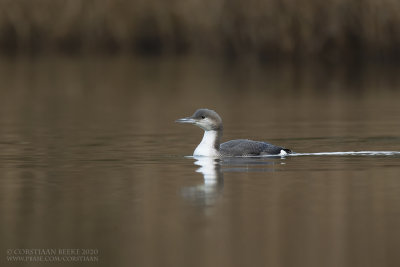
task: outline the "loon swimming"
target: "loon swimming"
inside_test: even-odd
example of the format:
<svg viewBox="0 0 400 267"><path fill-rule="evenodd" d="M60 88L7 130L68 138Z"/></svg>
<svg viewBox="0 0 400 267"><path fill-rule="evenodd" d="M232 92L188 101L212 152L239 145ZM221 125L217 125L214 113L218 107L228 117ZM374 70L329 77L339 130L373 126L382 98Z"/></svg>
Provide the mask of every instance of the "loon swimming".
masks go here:
<svg viewBox="0 0 400 267"><path fill-rule="evenodd" d="M194 156L224 157L245 156L279 155L282 156L286 155L292 152L292 151L283 147L273 145L265 142L243 139L233 140L220 144L220 140L223 132L223 125L221 117L213 110L205 109L198 109L192 116L176 120L176 122L193 124L203 129L205 132L202 140L193 153Z"/></svg>

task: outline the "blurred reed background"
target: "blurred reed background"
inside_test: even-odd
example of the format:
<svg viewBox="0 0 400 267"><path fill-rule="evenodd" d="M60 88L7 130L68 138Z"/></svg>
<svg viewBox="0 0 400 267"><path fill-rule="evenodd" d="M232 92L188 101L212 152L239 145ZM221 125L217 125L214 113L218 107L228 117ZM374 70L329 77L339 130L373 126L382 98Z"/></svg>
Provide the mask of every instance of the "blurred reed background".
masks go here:
<svg viewBox="0 0 400 267"><path fill-rule="evenodd" d="M254 55L261 59L282 58L294 59L315 58L327 60L357 59L400 61L400 1L390 0L248 0L116 0L0 0L0 51L5 54L26 53L42 53L51 51L81 53L93 52L98 53L132 52L140 54L167 54L206 53L231 57Z"/></svg>

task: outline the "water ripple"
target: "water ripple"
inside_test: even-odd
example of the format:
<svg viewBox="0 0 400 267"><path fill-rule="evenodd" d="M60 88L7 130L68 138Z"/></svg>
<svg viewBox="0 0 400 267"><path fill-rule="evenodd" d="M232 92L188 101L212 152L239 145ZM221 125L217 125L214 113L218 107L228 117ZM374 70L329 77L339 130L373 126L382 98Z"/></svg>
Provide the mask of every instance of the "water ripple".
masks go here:
<svg viewBox="0 0 400 267"><path fill-rule="evenodd" d="M348 151L344 152L326 152L306 153L293 153L286 156L400 156L400 151Z"/></svg>

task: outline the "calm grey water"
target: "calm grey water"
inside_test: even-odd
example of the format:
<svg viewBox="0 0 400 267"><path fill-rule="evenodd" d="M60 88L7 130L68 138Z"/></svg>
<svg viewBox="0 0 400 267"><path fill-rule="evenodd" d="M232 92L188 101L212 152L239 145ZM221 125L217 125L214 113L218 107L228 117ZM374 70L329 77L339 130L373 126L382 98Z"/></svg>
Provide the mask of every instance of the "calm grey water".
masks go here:
<svg viewBox="0 0 400 267"><path fill-rule="evenodd" d="M398 69L379 67L356 70L262 66L255 62L228 63L196 58L179 59L95 58L45 58L38 59L3 59L0 63L0 240L1 266L332 266L400 266L400 230L400 80ZM173 123L175 119L190 115L200 106L217 110L225 121L224 139L245 138L267 141L290 148L303 155L280 158L256 158L215 160L189 157L202 137L202 131L192 126ZM35 249L54 249L56 256L41 251L42 262L29 258ZM95 262L77 260L77 253L97 257ZM395 151L382 153L326 153L324 152ZM68 256L58 249L78 249Z"/></svg>

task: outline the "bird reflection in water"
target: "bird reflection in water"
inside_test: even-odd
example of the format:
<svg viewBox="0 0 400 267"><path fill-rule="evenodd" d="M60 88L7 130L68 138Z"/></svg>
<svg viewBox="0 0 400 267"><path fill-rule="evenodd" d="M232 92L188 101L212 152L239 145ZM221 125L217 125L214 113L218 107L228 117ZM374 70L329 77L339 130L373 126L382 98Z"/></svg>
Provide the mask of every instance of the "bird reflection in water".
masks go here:
<svg viewBox="0 0 400 267"><path fill-rule="evenodd" d="M182 194L185 199L189 200L198 205L210 206L214 204L220 194L222 193L224 184L223 175L224 172L272 172L276 171L278 167L286 164L284 161L286 157L271 157L267 158L263 157L233 158L235 157L227 158L219 158L195 156L195 160L194 164L200 167L195 171L203 175L203 183L195 186L185 187L182 190Z"/></svg>
<svg viewBox="0 0 400 267"><path fill-rule="evenodd" d="M216 158L208 157L203 157L194 157L195 161L194 164L200 167L195 171L203 174L203 183L199 185L188 187L182 188L182 193L183 197L192 201L197 204L208 206L214 204L216 200L222 191L223 187L223 174L221 168L220 159Z"/></svg>

